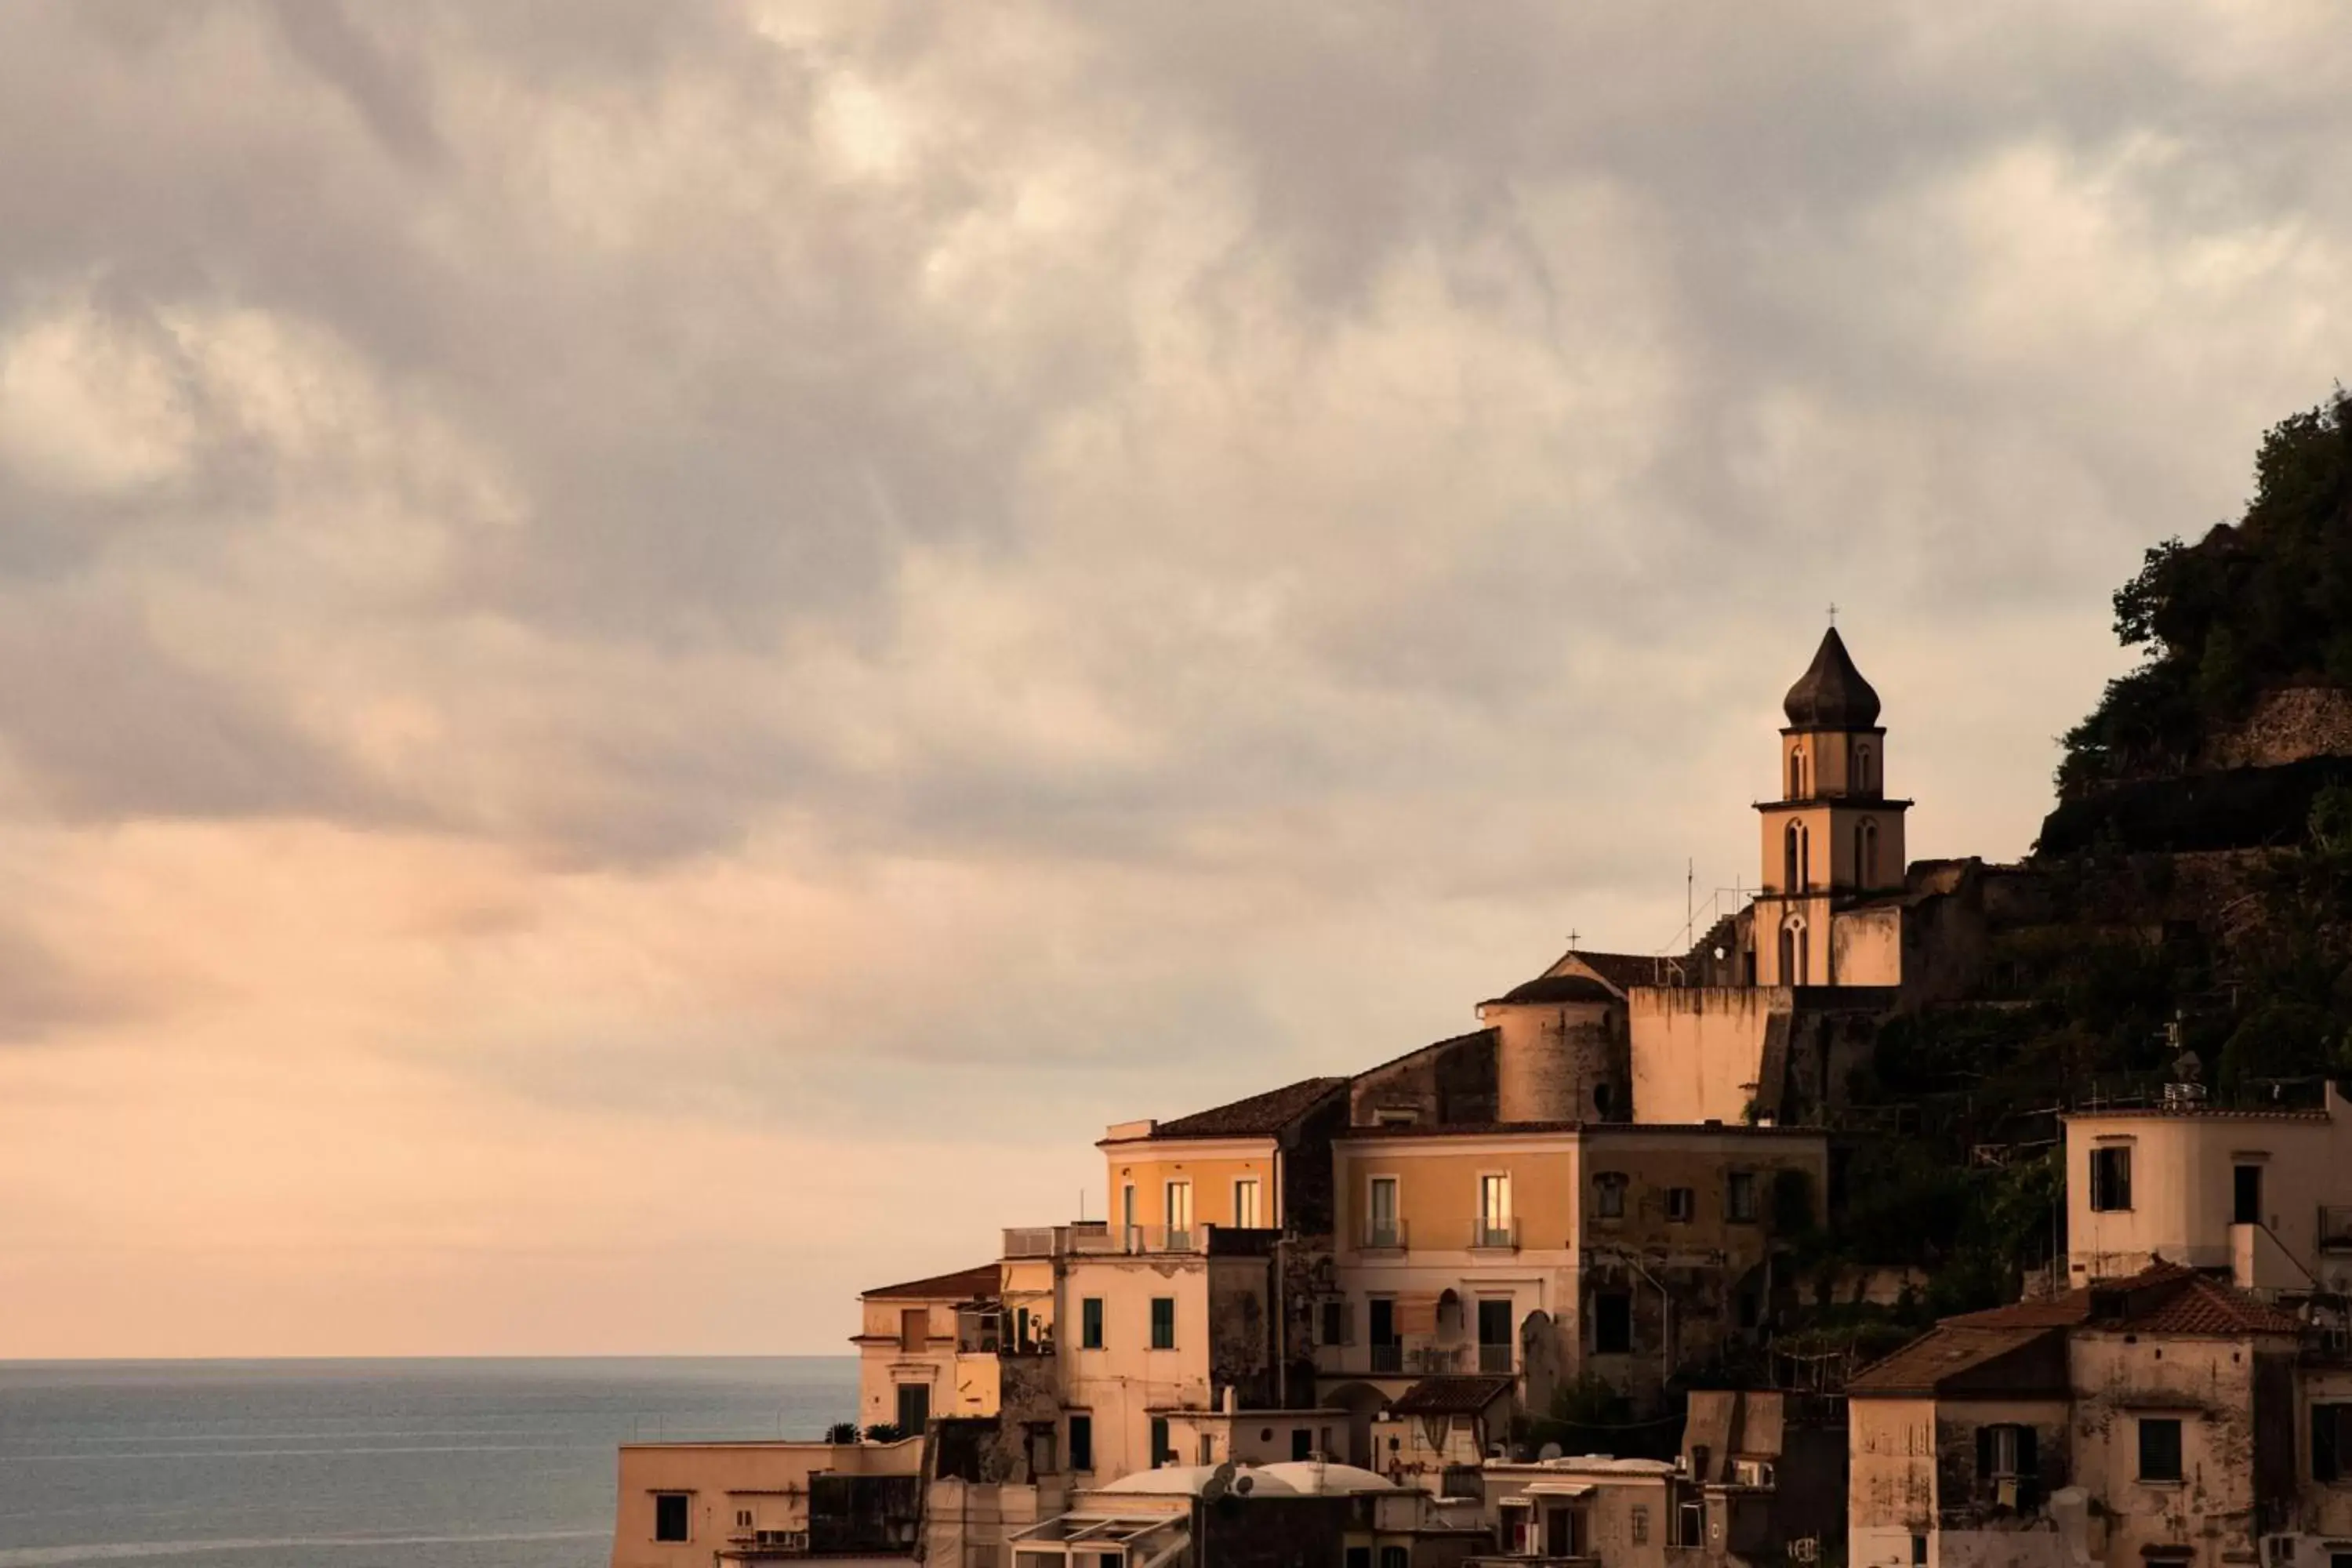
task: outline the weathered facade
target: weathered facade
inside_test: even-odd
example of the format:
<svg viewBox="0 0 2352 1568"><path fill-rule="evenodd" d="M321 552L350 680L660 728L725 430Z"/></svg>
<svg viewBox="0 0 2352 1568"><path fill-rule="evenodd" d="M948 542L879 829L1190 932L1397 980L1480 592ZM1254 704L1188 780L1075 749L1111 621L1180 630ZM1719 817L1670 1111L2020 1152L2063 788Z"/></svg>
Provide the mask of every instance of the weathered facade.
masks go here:
<svg viewBox="0 0 2352 1568"><path fill-rule="evenodd" d="M2198 1563L2203 1568L2293 1559L2264 1544L2324 1534L2342 1519L2331 1459L2300 1439L2302 1432L2334 1434L2331 1400L2347 1380L2310 1324L2252 1295L2179 1265L2159 1264L2130 1278L2077 1289L2063 1297L1954 1318L1856 1378L1851 1386L1850 1557L1858 1568L2078 1568L2082 1564Z"/></svg>

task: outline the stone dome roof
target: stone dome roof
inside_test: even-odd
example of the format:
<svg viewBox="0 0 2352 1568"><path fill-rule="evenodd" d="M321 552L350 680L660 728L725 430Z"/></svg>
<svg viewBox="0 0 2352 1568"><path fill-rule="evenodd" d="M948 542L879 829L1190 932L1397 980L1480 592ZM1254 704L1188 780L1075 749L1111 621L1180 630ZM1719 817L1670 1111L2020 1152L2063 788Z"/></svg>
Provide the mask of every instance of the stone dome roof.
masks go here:
<svg viewBox="0 0 2352 1568"><path fill-rule="evenodd" d="M1808 669L1790 689L1784 700L1784 710L1792 727L1802 729L1867 729L1874 726L1880 712L1880 698L1855 666L1834 626L1827 631Z"/></svg>

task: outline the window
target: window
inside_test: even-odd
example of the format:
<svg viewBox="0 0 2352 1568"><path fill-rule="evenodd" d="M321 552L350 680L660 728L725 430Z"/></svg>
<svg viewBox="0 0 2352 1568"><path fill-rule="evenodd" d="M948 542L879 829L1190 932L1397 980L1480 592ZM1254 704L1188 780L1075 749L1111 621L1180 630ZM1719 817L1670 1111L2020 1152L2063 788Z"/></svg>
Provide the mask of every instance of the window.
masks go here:
<svg viewBox="0 0 2352 1568"><path fill-rule="evenodd" d="M1914 1534L1911 1538L1911 1559L1914 1568L1924 1568L1927 1562L1927 1537L1924 1534Z"/></svg>
<svg viewBox="0 0 2352 1568"><path fill-rule="evenodd" d="M1801 750L1791 749L1788 760L1788 799L1794 800L1801 798L1803 795L1803 761Z"/></svg>
<svg viewBox="0 0 2352 1568"><path fill-rule="evenodd" d="M1369 1303L1369 1336L1370 1351L1370 1369L1375 1372L1391 1372L1402 1370L1402 1348L1395 1329L1395 1303L1391 1298L1372 1298Z"/></svg>
<svg viewBox="0 0 2352 1568"><path fill-rule="evenodd" d="M1162 1468L1171 1463L1175 1457L1170 1443L1169 1422L1165 1416L1154 1416L1150 1419L1149 1436L1151 1468Z"/></svg>
<svg viewBox="0 0 2352 1568"><path fill-rule="evenodd" d="M1255 1176L1236 1179L1234 1184L1234 1225L1240 1228L1261 1228L1263 1225L1260 1202L1260 1184Z"/></svg>
<svg viewBox="0 0 2352 1568"><path fill-rule="evenodd" d="M1874 763L1872 752L1867 745L1860 745L1854 751L1854 788L1856 793L1865 795L1874 793L1873 766Z"/></svg>
<svg viewBox="0 0 2352 1568"><path fill-rule="evenodd" d="M1483 1247L1508 1246L1511 1242L1511 1201L1509 1174L1506 1173L1482 1174L1479 1179L1476 1245Z"/></svg>
<svg viewBox="0 0 2352 1568"><path fill-rule="evenodd" d="M1856 824L1854 829L1854 871L1859 884L1865 888L1875 887L1879 881L1878 865L1877 826L1874 819L1865 819Z"/></svg>
<svg viewBox="0 0 2352 1568"><path fill-rule="evenodd" d="M1076 1472L1091 1472L1093 1468L1091 1418L1089 1414L1071 1413L1067 1420L1067 1435L1070 1468Z"/></svg>
<svg viewBox="0 0 2352 1568"><path fill-rule="evenodd" d="M2038 1471L2038 1434L2032 1426L2011 1424L1994 1424L1978 1428L1978 1467L1980 1482L2031 1478Z"/></svg>
<svg viewBox="0 0 2352 1568"><path fill-rule="evenodd" d="M1150 1349L1167 1350L1175 1348L1175 1302L1173 1298L1155 1297L1150 1300Z"/></svg>
<svg viewBox="0 0 2352 1568"><path fill-rule="evenodd" d="M929 1411L929 1384L899 1384L896 1388L897 1425L901 1436L919 1436L927 1427Z"/></svg>
<svg viewBox="0 0 2352 1568"><path fill-rule="evenodd" d="M1351 1545L1345 1548L1344 1568L1373 1568L1373 1549L1368 1545Z"/></svg>
<svg viewBox="0 0 2352 1568"><path fill-rule="evenodd" d="M2097 1213L2127 1210L2131 1207L2131 1151L2127 1144L2095 1148L2091 1152L2090 1208Z"/></svg>
<svg viewBox="0 0 2352 1568"><path fill-rule="evenodd" d="M2314 1481L2331 1482L2352 1479L2352 1404L2315 1404L2310 1407L2311 1426L2311 1469Z"/></svg>
<svg viewBox="0 0 2352 1568"><path fill-rule="evenodd" d="M1397 1214L1397 1179L1392 1176L1374 1176L1370 1179L1366 1245L1374 1247L1395 1247L1401 1246L1401 1233Z"/></svg>
<svg viewBox="0 0 2352 1568"><path fill-rule="evenodd" d="M1632 1347L1631 1295L1622 1291L1601 1291L1593 1296L1593 1352L1598 1354L1630 1353Z"/></svg>
<svg viewBox="0 0 2352 1568"><path fill-rule="evenodd" d="M689 1519L690 1495L682 1493L661 1493L655 1497L655 1542L684 1542L690 1540Z"/></svg>
<svg viewBox="0 0 2352 1568"><path fill-rule="evenodd" d="M754 1518L752 1511L748 1510L738 1510L736 1513L736 1527L740 1530L748 1530L753 1527Z"/></svg>
<svg viewBox="0 0 2352 1568"><path fill-rule="evenodd" d="M1086 1298L1081 1300L1081 1349L1098 1350L1104 1348L1104 1300L1100 1298Z"/></svg>
<svg viewBox="0 0 2352 1568"><path fill-rule="evenodd" d="M1350 1303L1344 1300L1328 1300L1322 1304L1322 1342L1327 1345L1339 1346L1353 1343L1353 1316Z"/></svg>
<svg viewBox="0 0 2352 1568"><path fill-rule="evenodd" d="M1138 1220L1137 1189L1132 1182L1124 1184L1121 1188L1121 1223L1125 1247L1131 1251L1138 1246L1137 1231Z"/></svg>
<svg viewBox="0 0 2352 1568"><path fill-rule="evenodd" d="M1756 1217L1756 1182L1753 1173L1735 1172L1727 1175L1726 1192L1726 1219L1737 1222L1753 1222Z"/></svg>
<svg viewBox="0 0 2352 1568"><path fill-rule="evenodd" d="M1290 1436L1291 1458L1294 1461L1304 1461L1311 1458L1314 1451L1313 1429L1305 1427L1292 1428Z"/></svg>
<svg viewBox="0 0 2352 1568"><path fill-rule="evenodd" d="M1408 1547L1397 1544L1384 1544L1380 1549L1380 1568L1410 1568L1410 1555Z"/></svg>
<svg viewBox="0 0 2352 1568"><path fill-rule="evenodd" d="M1191 1182L1185 1181L1169 1181L1165 1185L1165 1215L1168 1249L1171 1251L1189 1250L1192 1215Z"/></svg>
<svg viewBox="0 0 2352 1568"><path fill-rule="evenodd" d="M1058 1470L1055 1427L1051 1422L1029 1425L1026 1431L1029 1469L1033 1478L1055 1474Z"/></svg>
<svg viewBox="0 0 2352 1568"><path fill-rule="evenodd" d="M2183 1478L2181 1425L2179 1418L2141 1417L2138 1421L2138 1479L2147 1482L2178 1482Z"/></svg>
<svg viewBox="0 0 2352 1568"><path fill-rule="evenodd" d="M1650 1519L1648 1507L1644 1505L1634 1505L1631 1510L1631 1540L1634 1545L1645 1544L1648 1541Z"/></svg>
<svg viewBox="0 0 2352 1568"><path fill-rule="evenodd" d="M1800 825L1792 821L1787 825L1784 833L1784 867L1783 891L1801 891L1803 869L1801 841L1802 830Z"/></svg>
<svg viewBox="0 0 2352 1568"><path fill-rule="evenodd" d="M2241 1163L2233 1166L2233 1224L2262 1225L2262 1168L2259 1164Z"/></svg>
<svg viewBox="0 0 2352 1568"><path fill-rule="evenodd" d="M1479 1372L1488 1374L1513 1373L1512 1333L1513 1305L1509 1298L1480 1300L1477 1304L1477 1332L1479 1350Z"/></svg>
<svg viewBox="0 0 2352 1568"><path fill-rule="evenodd" d="M1596 1177L1596 1215L1602 1218L1623 1218L1627 1178L1619 1173L1603 1173Z"/></svg>
<svg viewBox="0 0 2352 1568"><path fill-rule="evenodd" d="M919 1353L927 1349L929 1333L929 1312L927 1308L902 1309L900 1315L900 1348L904 1352Z"/></svg>
<svg viewBox="0 0 2352 1568"><path fill-rule="evenodd" d="M1702 1501L1694 1500L1679 1502L1675 1508L1676 1538L1668 1544L1680 1547L1692 1548L1704 1546L1704 1505Z"/></svg>
<svg viewBox="0 0 2352 1568"><path fill-rule="evenodd" d="M1666 1212L1669 1222L1688 1223L1695 1219L1695 1189L1687 1187L1671 1187L1666 1191Z"/></svg>

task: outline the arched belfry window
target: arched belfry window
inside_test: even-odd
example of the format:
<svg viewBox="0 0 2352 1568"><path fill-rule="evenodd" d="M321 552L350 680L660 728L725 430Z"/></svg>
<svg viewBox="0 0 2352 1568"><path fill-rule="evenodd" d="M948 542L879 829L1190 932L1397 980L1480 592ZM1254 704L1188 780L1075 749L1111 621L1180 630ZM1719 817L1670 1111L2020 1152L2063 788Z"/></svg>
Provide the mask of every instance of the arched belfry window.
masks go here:
<svg viewBox="0 0 2352 1568"><path fill-rule="evenodd" d="M1788 798L1791 800L1806 798L1805 755L1801 746L1790 751L1788 762Z"/></svg>
<svg viewBox="0 0 2352 1568"><path fill-rule="evenodd" d="M1879 881L1878 833L1874 819L1865 818L1856 824L1854 862L1857 879L1864 887L1875 887Z"/></svg>
<svg viewBox="0 0 2352 1568"><path fill-rule="evenodd" d="M1788 824L1784 833L1784 863L1783 889L1791 892L1801 890L1803 872L1803 827L1792 820Z"/></svg>
<svg viewBox="0 0 2352 1568"><path fill-rule="evenodd" d="M1871 748L1865 743L1857 747L1854 753L1854 791L1859 794L1874 793L1874 761Z"/></svg>

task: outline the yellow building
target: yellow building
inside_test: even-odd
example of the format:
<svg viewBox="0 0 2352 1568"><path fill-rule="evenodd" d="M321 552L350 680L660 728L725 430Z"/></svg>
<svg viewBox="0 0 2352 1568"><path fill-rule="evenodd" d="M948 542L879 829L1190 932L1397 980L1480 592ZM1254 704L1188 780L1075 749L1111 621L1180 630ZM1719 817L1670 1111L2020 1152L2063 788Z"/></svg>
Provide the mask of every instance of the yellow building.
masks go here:
<svg viewBox="0 0 2352 1568"><path fill-rule="evenodd" d="M1010 1338L1003 1310L1001 1265L991 1263L950 1273L871 1289L861 1294L861 1331L852 1338L860 1353L860 1426L893 1426L902 1433L920 1433L933 1416L988 1416L998 1413L997 1359L1001 1352L1035 1340L1025 1319Z"/></svg>
<svg viewBox="0 0 2352 1568"><path fill-rule="evenodd" d="M1337 1213L1334 1287L1322 1301L1317 1362L1325 1403L1365 1412L1393 1400L1422 1378L1472 1374L1516 1379L1524 1403L1540 1409L1559 1382L1592 1372L1622 1390L1654 1393L1677 1367L1706 1360L1732 1340L1759 1333L1769 1314L1774 1243L1821 1223L1828 1174L1827 1136L1809 1129L1573 1123L1354 1127L1333 1144Z"/></svg>

